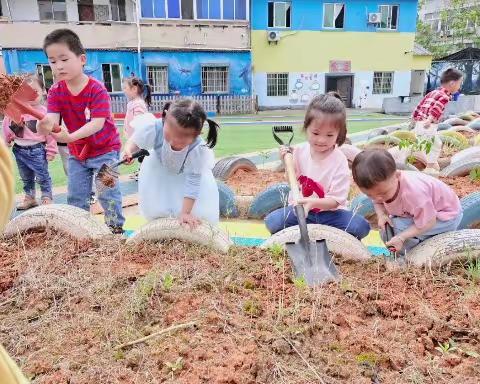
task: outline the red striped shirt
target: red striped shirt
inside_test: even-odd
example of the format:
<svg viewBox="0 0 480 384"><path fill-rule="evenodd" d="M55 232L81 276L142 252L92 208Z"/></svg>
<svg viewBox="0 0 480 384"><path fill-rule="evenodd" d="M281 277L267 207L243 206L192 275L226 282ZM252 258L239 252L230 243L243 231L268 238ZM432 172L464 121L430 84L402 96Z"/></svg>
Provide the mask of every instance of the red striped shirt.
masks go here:
<svg viewBox="0 0 480 384"><path fill-rule="evenodd" d="M413 120L418 121L425 121L429 116L433 118L432 122L438 122L440 119L444 111L446 106L451 99L451 95L445 88L441 87L430 92L424 97L416 108L412 116Z"/></svg>
<svg viewBox="0 0 480 384"><path fill-rule="evenodd" d="M112 117L110 101L110 97L104 85L99 81L93 78L89 78L89 81L82 91L77 95L72 95L67 86L65 81L61 81L51 87L48 93L48 112L60 114L67 128L70 133L74 132L81 128L93 118L105 118L105 123L101 130L90 136L68 144L71 154L81 160L96 157L112 151L120 151L121 143L119 134Z"/></svg>

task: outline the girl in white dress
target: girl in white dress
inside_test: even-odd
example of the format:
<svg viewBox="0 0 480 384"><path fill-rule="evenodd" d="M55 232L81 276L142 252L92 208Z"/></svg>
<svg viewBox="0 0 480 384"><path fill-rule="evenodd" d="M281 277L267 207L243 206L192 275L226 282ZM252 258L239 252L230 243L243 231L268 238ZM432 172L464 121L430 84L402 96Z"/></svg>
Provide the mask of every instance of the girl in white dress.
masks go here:
<svg viewBox="0 0 480 384"><path fill-rule="evenodd" d="M140 148L150 151L150 156L146 157L142 164L139 175L139 207L143 216L149 220L164 217L177 217L182 225L187 225L191 228L196 227L201 219L215 225L219 220L219 197L217 185L212 172L214 164L214 155L212 149L216 144L219 127L217 123L207 118L205 111L198 103L190 99L182 99L173 103L167 113L162 124L162 119L156 119L154 115L148 113L134 118L130 123L135 132L125 145L123 158L130 159L133 153ZM209 128L206 142L200 135L205 121Z"/></svg>

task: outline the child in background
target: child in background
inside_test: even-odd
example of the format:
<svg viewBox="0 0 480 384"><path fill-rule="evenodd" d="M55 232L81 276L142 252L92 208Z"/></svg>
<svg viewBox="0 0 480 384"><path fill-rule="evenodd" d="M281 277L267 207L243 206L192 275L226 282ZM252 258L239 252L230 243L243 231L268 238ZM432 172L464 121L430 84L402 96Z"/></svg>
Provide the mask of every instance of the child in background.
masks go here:
<svg viewBox="0 0 480 384"><path fill-rule="evenodd" d="M43 133L51 133L54 123L59 123L61 115L65 125L60 133L51 135L58 141L67 142L70 153L68 164L68 190L67 203L89 211L93 177L103 164L108 164L118 161L121 142L111 114L110 97L104 85L99 81L84 74L83 69L86 62L85 51L79 38L73 31L66 29L59 29L50 33L44 40L44 49L55 77L58 82L51 87L48 94L48 112L46 117L37 123L37 128ZM114 187L107 189L99 196L99 200L105 212L105 222L111 229L113 233L123 233L124 218L122 212L122 200L118 182Z"/></svg>
<svg viewBox="0 0 480 384"><path fill-rule="evenodd" d="M420 172L398 171L394 160L389 151L381 150L366 150L356 156L352 166L352 170L354 181L363 192L373 200L378 220L378 225L386 245L394 247L401 255L428 238L446 232L456 230L461 221L463 214L459 199L453 190L442 182L435 178ZM390 224L394 231L394 237L386 242L385 227L386 223Z"/></svg>
<svg viewBox="0 0 480 384"><path fill-rule="evenodd" d="M450 68L441 74L441 87L428 93L421 101L412 114L412 122L411 127L420 139L430 139L434 141L431 149L427 156L427 168L433 168L439 170L438 159L441 151L442 145L440 138L436 136L437 130L437 125L445 110L447 104L452 99L452 95L458 92L462 86L463 73L454 68Z"/></svg>
<svg viewBox="0 0 480 384"><path fill-rule="evenodd" d="M124 79L122 87L125 94L128 100L124 123L124 129L126 138L129 139L133 133L133 128L129 123L137 116L148 112L148 109L151 105L151 89L150 85L144 83L140 78L135 77L132 77ZM139 169L130 176L134 179L138 180ZM144 156L138 158L139 163L143 162Z"/></svg>
<svg viewBox="0 0 480 384"><path fill-rule="evenodd" d="M13 152L23 184L25 195L23 202L17 206L17 210L26 210L31 208L37 206L35 182L37 181L40 186L41 192L41 205L52 204L52 182L48 168L48 162L53 160L58 152L56 141L51 136L38 133L36 127L37 119L29 115L22 115L22 124L17 124L12 121L6 116L3 121L3 134L6 142L10 145L13 143ZM46 113L46 109L41 103L43 96L43 84L37 76L31 75L26 80L32 88L36 90L38 96L35 101L28 103L32 106L43 113Z"/></svg>
<svg viewBox="0 0 480 384"><path fill-rule="evenodd" d="M139 207L143 216L150 220L162 217L178 217L181 224L194 228L199 224L199 219L205 220L212 224L217 224L219 220L219 199L218 188L212 172L214 164L214 155L212 149L216 143L217 139L218 124L207 118L205 111L197 102L189 99L174 101L166 115L164 123L150 114L144 114L134 119L131 123L134 129L133 135L125 145L123 158L129 159L135 151L140 148L150 150L150 156L146 157L140 170L139 179ZM200 136L203 126L206 121L209 127L206 143Z"/></svg>
<svg viewBox="0 0 480 384"><path fill-rule="evenodd" d="M294 204L304 204L307 224L320 224L332 226L345 231L360 239L368 235L370 227L367 221L362 217L354 214L345 208L350 187L350 173L347 159L338 147L342 145L346 138L346 111L343 103L337 94L317 95L307 107L303 129L307 137L307 142L293 148L293 155L297 178L301 187L303 198L297 202L292 202L287 208L280 208L270 213L265 219L265 223L269 231L273 234L287 227L298 225L298 221L294 211ZM282 146L280 156L284 156L288 149Z"/></svg>

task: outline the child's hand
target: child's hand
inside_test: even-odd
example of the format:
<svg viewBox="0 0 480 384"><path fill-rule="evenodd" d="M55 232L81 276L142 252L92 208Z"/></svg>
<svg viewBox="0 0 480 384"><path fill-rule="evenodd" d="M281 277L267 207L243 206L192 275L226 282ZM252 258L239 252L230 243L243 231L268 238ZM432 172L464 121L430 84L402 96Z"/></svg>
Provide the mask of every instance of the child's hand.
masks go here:
<svg viewBox="0 0 480 384"><path fill-rule="evenodd" d="M46 157L48 162L53 161L55 159L55 155L53 154L47 154L47 155Z"/></svg>
<svg viewBox="0 0 480 384"><path fill-rule="evenodd" d="M123 153L122 151L121 158L122 160L126 160L125 163L125 164L129 165L133 163L132 154L130 148L129 149L127 145L127 147L125 147Z"/></svg>
<svg viewBox="0 0 480 384"><path fill-rule="evenodd" d="M52 132L54 124L53 123L46 114L43 119L37 121L37 131L39 134L46 135L50 134Z"/></svg>
<svg viewBox="0 0 480 384"><path fill-rule="evenodd" d="M302 198L295 202L294 201L294 205L303 205L303 207L305 211L305 215L308 216L308 214L314 207L315 209L315 204L318 203L319 198L314 198L308 197L306 198Z"/></svg>
<svg viewBox="0 0 480 384"><path fill-rule="evenodd" d="M54 133L52 132L51 134L55 139L57 142L66 143L68 143L67 144L72 142L75 141L75 140L67 130L66 127L62 126L61 127L61 131L58 133Z"/></svg>
<svg viewBox="0 0 480 384"><path fill-rule="evenodd" d="M379 215L377 223L379 228L384 231L387 223L391 226L393 227L393 224L390 217L388 215L384 214L383 215Z"/></svg>
<svg viewBox="0 0 480 384"><path fill-rule="evenodd" d="M403 249L405 240L399 235L396 235L388 241L385 245L388 247L393 247L397 252Z"/></svg>
<svg viewBox="0 0 480 384"><path fill-rule="evenodd" d="M287 153L292 153L293 155L293 147L283 146L281 146L279 150L280 152L280 157L283 161L283 159Z"/></svg>
<svg viewBox="0 0 480 384"><path fill-rule="evenodd" d="M196 228L200 224L200 220L198 218L191 214L187 213L181 213L178 219L179 219L180 224L184 227L188 227L188 229L192 230Z"/></svg>

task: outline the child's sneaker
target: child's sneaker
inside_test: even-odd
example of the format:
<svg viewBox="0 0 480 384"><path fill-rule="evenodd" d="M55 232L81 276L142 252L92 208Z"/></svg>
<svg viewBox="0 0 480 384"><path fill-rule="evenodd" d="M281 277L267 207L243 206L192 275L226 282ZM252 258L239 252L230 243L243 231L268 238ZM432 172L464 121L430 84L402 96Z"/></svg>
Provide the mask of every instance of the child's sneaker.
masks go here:
<svg viewBox="0 0 480 384"><path fill-rule="evenodd" d="M31 196L26 195L24 198L23 202L22 202L16 206L17 210L27 210L34 207L38 206L38 204L35 198Z"/></svg>
<svg viewBox="0 0 480 384"><path fill-rule="evenodd" d="M53 203L52 199L49 197L42 197L41 201L41 205L48 205Z"/></svg>

